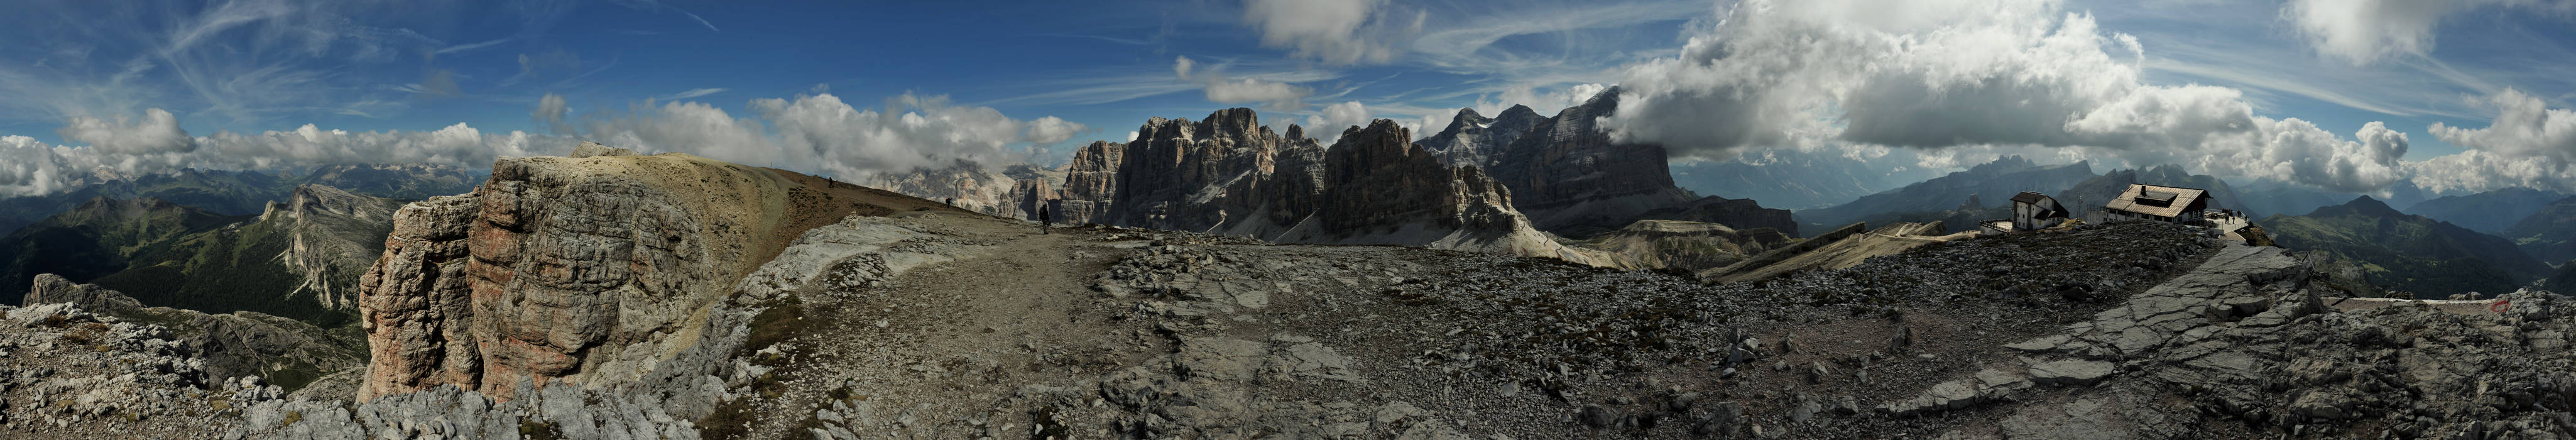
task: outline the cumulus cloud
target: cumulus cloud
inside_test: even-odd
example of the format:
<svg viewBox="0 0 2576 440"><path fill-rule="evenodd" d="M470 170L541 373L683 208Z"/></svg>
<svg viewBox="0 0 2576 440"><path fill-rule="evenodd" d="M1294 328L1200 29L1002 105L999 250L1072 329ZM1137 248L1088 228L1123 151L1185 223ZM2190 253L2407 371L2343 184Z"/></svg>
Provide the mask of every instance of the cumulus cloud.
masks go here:
<svg viewBox="0 0 2576 440"><path fill-rule="evenodd" d="M1069 140L1091 128L1053 116L1021 121L988 107L957 105L943 96L902 95L886 99L881 107L858 109L827 93L750 101L748 118L702 103L645 101L623 111L600 111L574 117L560 95L542 96L530 114L538 120L561 126L555 134L494 133L460 123L428 131L354 131L325 129L310 123L291 130L189 136L175 115L159 109L149 109L139 118L73 117L57 132L75 145L48 145L25 136L0 136L0 195L33 195L62 191L91 178L167 172L182 168L280 170L343 163L419 163L484 168L497 157L561 154L583 139L653 152L685 152L722 160L800 170L852 180L969 160L989 165L1029 160L1038 146Z"/></svg>
<svg viewBox="0 0 2576 440"><path fill-rule="evenodd" d="M1180 81L1195 81L1202 89L1207 100L1222 104L1260 103L1268 110L1293 111L1305 108L1304 98L1313 94L1312 89L1288 83L1255 78L1232 79L1221 72L1222 66L1203 72L1194 71L1195 61L1185 57L1178 57L1173 70Z"/></svg>
<svg viewBox="0 0 2576 440"><path fill-rule="evenodd" d="M2476 190L2507 186L2522 186L2576 193L2576 110L2548 108L2539 98L2509 88L2483 98L2483 103L2497 111L2490 125L2484 128L2465 128L2435 122L2427 130L2443 142L2470 149L2462 153L2433 158L2413 166L2418 185L2437 190L2453 188Z"/></svg>
<svg viewBox="0 0 2576 440"><path fill-rule="evenodd" d="M1385 63L1393 60L1399 51L1399 46L1413 36L1420 33L1427 18L1427 11L1417 10L1409 14L1387 8L1385 0L1250 0L1245 6L1243 21L1260 32L1263 47L1291 49L1291 56L1316 59L1329 64Z"/></svg>
<svg viewBox="0 0 2576 440"><path fill-rule="evenodd" d="M1321 144L1329 145L1335 141L1344 129L1355 126L1364 126L1372 122L1372 116L1362 103L1355 101L1349 101L1326 106L1319 115L1309 115L1306 121L1306 133L1317 138Z"/></svg>
<svg viewBox="0 0 2576 440"><path fill-rule="evenodd" d="M1026 141L1038 144L1051 144L1068 140L1076 135L1089 129L1086 125L1067 121L1053 116L1048 116L1029 121Z"/></svg>
<svg viewBox="0 0 2576 440"><path fill-rule="evenodd" d="M920 167L945 167L961 159L989 165L1029 159L1030 151L1009 148L1019 144L1042 144L1065 141L1089 127L1052 117L1029 121L1013 119L992 108L956 105L943 96L902 95L887 99L882 107L862 109L829 94L815 94L786 99L757 99L750 102L751 117L739 117L709 105L691 102L672 102L635 108L618 114L589 115L580 135L610 144L660 152L685 152L722 160L815 172L857 182L881 175L908 172Z"/></svg>
<svg viewBox="0 0 2576 440"><path fill-rule="evenodd" d="M103 153L132 155L162 153L185 153L197 148L195 140L180 125L174 114L159 108L149 108L139 120L118 114L113 121L87 116L71 117L65 126L57 130L57 134L69 141L86 143Z"/></svg>
<svg viewBox="0 0 2576 440"><path fill-rule="evenodd" d="M2358 141L2346 141L2303 120L2258 117L2238 90L2219 87L2149 85L2133 61L2144 52L2131 35L2103 33L2089 15L2065 12L2057 1L1753 1L1720 11L1721 22L1690 38L1679 55L1628 66L1622 74L1620 109L1607 123L1617 140L1661 143L1685 158L1728 158L1744 148L1781 147L1812 148L1842 144L1927 148L2026 145L2080 148L2142 163L2183 163L2237 176L2281 179L2348 191L2372 190L2404 177L2398 161L2406 142L2381 126L2365 126Z"/></svg>
<svg viewBox="0 0 2576 440"><path fill-rule="evenodd" d="M2536 0L2294 0L2283 8L2282 17L2293 24L2310 45L2321 54L2360 65L2399 55L2423 55L2433 48L2438 26L2442 20L2456 13L2486 6L2527 7L2562 15L2576 10L2576 2Z"/></svg>
<svg viewBox="0 0 2576 440"><path fill-rule="evenodd" d="M2576 111L2548 108L2542 100L2515 89L2508 88L2485 98L2484 103L2496 110L2497 114L2489 127L2475 129L2451 126L2438 122L2431 125L2428 131L2442 141L2455 145L2507 156L2526 157L2543 157L2563 163L2576 162Z"/></svg>
<svg viewBox="0 0 2576 440"><path fill-rule="evenodd" d="M39 195L70 189L85 182L174 171L184 168L231 170L280 170L343 163L424 163L476 168L487 167L495 157L549 154L569 148L571 139L532 135L523 132L487 133L461 123L431 131L354 132L322 129L310 123L294 130L253 133L218 132L194 138L178 128L179 121L167 111L148 109L143 118L109 120L87 117L72 117L59 132L68 141L84 145L48 145L25 136L0 136L0 195Z"/></svg>
<svg viewBox="0 0 2576 440"><path fill-rule="evenodd" d="M1552 115L1563 109L1579 105L1608 89L1608 85L1596 83L1583 83L1551 87L1535 85L1522 85L1507 87L1487 99L1479 99L1474 108L1478 108L1488 116L1496 115L1514 105L1528 106L1542 115Z"/></svg>

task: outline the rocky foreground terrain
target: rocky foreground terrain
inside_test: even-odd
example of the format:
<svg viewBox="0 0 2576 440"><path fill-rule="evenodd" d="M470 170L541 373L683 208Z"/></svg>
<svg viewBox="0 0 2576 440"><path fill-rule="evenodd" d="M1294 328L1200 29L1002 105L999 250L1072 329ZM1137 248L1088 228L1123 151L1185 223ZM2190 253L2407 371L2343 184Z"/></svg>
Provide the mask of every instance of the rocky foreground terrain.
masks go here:
<svg viewBox="0 0 2576 440"><path fill-rule="evenodd" d="M507 159L477 193L416 203L397 213L389 250L360 288L372 369L289 395L251 380L225 379L164 326L86 311L97 299L5 309L0 336L0 437L449 438L1727 438L2204 438L2315 437L2564 438L2576 432L2576 357L2566 348L2576 309L2561 295L2529 290L2473 302L2348 298L2283 249L2230 244L2185 228L2139 222L1923 243L1852 264L1712 285L1682 271L1617 271L1544 258L1387 246L1279 245L1233 236L1093 226L1040 232L1034 224L803 176L671 154L647 156L587 145L576 157Z"/></svg>

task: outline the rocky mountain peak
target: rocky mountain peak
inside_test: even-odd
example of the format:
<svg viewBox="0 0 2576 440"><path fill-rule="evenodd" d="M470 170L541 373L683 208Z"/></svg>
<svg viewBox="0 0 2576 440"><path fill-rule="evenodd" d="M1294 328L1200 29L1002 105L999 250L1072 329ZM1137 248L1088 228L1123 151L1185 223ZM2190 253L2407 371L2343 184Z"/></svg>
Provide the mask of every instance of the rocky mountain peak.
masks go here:
<svg viewBox="0 0 2576 440"><path fill-rule="evenodd" d="M2383 202L2367 195L2362 195L2343 205L2321 207L2309 214L2309 216L2357 215L2381 218L2402 218L2410 216L2395 209Z"/></svg>
<svg viewBox="0 0 2576 440"><path fill-rule="evenodd" d="M1461 108L1453 118L1452 122L1445 131L1457 130L1464 128L1478 127L1492 120L1481 115L1472 108Z"/></svg>

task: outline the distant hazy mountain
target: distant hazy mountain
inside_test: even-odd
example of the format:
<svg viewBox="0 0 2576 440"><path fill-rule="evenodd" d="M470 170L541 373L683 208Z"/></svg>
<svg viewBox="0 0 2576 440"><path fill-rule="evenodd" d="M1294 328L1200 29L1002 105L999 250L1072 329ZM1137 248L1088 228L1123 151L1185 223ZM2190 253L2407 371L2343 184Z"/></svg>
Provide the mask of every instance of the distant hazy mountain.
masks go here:
<svg viewBox="0 0 2576 440"><path fill-rule="evenodd" d="M486 176L453 166L411 164L402 165L350 164L318 167L302 179L293 182L297 185L321 185L355 194L406 200L420 200L435 196L454 195L471 191Z"/></svg>
<svg viewBox="0 0 2576 440"><path fill-rule="evenodd" d="M156 198L118 199L95 197L70 210L54 215L0 238L0 303L17 304L37 274L53 273L74 280L89 280L124 270L135 255L152 252L152 246L184 236L220 228L247 218L243 216L228 216Z"/></svg>
<svg viewBox="0 0 2576 440"><path fill-rule="evenodd" d="M2512 240L2527 253L2546 261L2565 261L2576 258L2576 196L2560 199L2544 206L2505 229L2503 235Z"/></svg>
<svg viewBox="0 0 2576 440"><path fill-rule="evenodd" d="M1718 161L1677 164L1671 167L1674 179L1678 185L1701 194L1760 200L1767 206L1790 209L1822 208L1850 202L1873 192L1883 173L1873 173L1847 161L1794 159L1757 165L1734 161Z"/></svg>
<svg viewBox="0 0 2576 440"><path fill-rule="evenodd" d="M2511 187L2473 194L2439 197L2402 209L2407 212L2445 221L2480 232L2498 234L2551 203L2568 196L2560 193L2521 187Z"/></svg>
<svg viewBox="0 0 2576 440"><path fill-rule="evenodd" d="M268 202L287 199L299 185L316 184L345 189L351 193L410 200L469 192L485 175L448 166L430 165L360 165L319 166L300 178L245 171L186 170L128 178L117 177L92 179L56 193L38 196L0 197L0 234L17 229L99 197L119 199L154 198L223 215L254 215L262 212Z"/></svg>
<svg viewBox="0 0 2576 440"><path fill-rule="evenodd" d="M2020 156L2005 156L1994 161L1944 176L1863 197L1849 203L1828 208L1798 211L1797 215L1802 222L1828 227L1850 223L1869 216L1882 214L1954 210L1971 195L1979 196L1979 206L1987 207L2008 205L2010 196L2023 191L2057 191L2095 177L2088 162L2042 166Z"/></svg>
<svg viewBox="0 0 2576 440"><path fill-rule="evenodd" d="M2068 187L2053 194L2060 203L2078 212L2100 207L2123 192L2132 184L2146 184L2207 190L2214 203L2210 207L2246 211L2247 207L2241 195L2224 180L2208 175L2194 175L2175 165L2163 165L2140 170L2114 170Z"/></svg>
<svg viewBox="0 0 2576 440"><path fill-rule="evenodd" d="M2295 215L2323 207L2340 205L2364 194L2330 191L2299 184L2268 180L2240 182L2234 187L2245 201L2246 210L2258 217L2278 214ZM2401 210L2411 210L2414 205L2428 200L2432 195L2410 183L2402 182L2388 188L2385 195L2368 195L2393 208Z"/></svg>
<svg viewBox="0 0 2576 440"><path fill-rule="evenodd" d="M326 186L299 186L286 200L269 205L260 216L225 216L157 199L118 200L101 198L0 240L0 284L0 299L16 303L35 275L46 273L123 292L147 305L220 313L248 310L333 326L344 322L354 305L357 279L382 252L382 243L391 226L391 214L403 204L399 200L355 195Z"/></svg>
<svg viewBox="0 0 2576 440"><path fill-rule="evenodd" d="M2525 281L2548 275L2550 267L2520 251L2509 240L2417 215L2408 215L2370 197L2360 197L2346 204L2320 208L2304 216L2276 215L2257 221L2281 246L2300 251L2319 251L2362 263L2370 283L2416 293L2420 297L2437 297L2474 291L2489 295L2512 292Z"/></svg>

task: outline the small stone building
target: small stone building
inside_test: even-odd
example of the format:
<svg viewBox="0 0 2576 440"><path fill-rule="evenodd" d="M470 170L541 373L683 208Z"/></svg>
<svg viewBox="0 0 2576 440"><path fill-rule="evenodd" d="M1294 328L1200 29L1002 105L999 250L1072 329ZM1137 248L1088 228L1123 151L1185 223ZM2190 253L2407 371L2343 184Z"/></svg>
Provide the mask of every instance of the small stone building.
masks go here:
<svg viewBox="0 0 2576 440"><path fill-rule="evenodd" d="M2174 223L2202 223L2209 204L2206 190L2141 184L2132 184L2120 195L2092 214L2104 221L2140 220L2153 220Z"/></svg>
<svg viewBox="0 0 2576 440"><path fill-rule="evenodd" d="M2011 198L2013 214L2011 223L2014 230L2029 231L2056 226L2070 217L2070 212L2051 197L2040 193L2024 191Z"/></svg>

